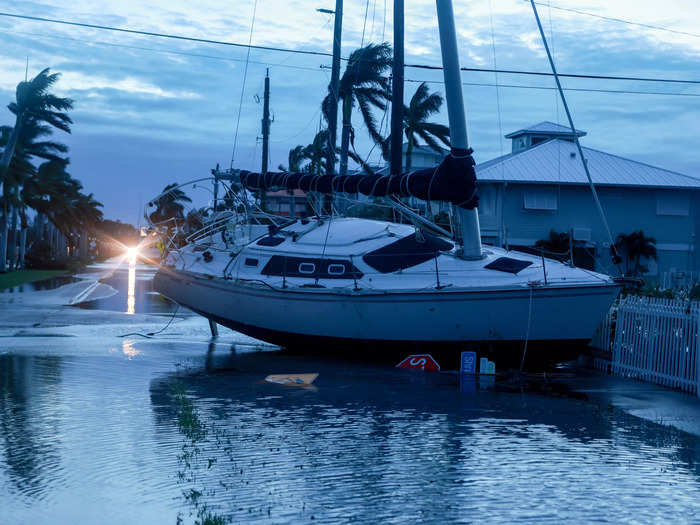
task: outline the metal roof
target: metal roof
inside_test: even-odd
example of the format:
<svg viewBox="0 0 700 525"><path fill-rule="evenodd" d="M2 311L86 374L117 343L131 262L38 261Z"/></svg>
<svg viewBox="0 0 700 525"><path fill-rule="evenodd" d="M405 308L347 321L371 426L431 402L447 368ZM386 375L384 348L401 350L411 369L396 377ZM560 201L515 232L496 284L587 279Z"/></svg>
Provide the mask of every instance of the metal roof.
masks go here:
<svg viewBox="0 0 700 525"><path fill-rule="evenodd" d="M422 154L429 154L435 156L445 156L450 150L440 147L440 151L437 151L427 145L414 144L413 149L413 154L419 153ZM403 142L402 147L403 153L406 153L408 144L407 142Z"/></svg>
<svg viewBox="0 0 700 525"><path fill-rule="evenodd" d="M531 134L543 134L547 135L560 136L564 135L573 136L572 130L570 127L564 126L548 121L544 121L539 123L505 135L505 138L515 138L522 135ZM587 133L581 130L576 130L576 134L580 137L585 136Z"/></svg>
<svg viewBox="0 0 700 525"><path fill-rule="evenodd" d="M507 155L476 165L477 179L482 181L548 184L587 184L588 182L575 143L566 140L553 139L524 150ZM593 182L598 185L667 188L687 188L700 189L700 179L609 154L598 150L583 147Z"/></svg>

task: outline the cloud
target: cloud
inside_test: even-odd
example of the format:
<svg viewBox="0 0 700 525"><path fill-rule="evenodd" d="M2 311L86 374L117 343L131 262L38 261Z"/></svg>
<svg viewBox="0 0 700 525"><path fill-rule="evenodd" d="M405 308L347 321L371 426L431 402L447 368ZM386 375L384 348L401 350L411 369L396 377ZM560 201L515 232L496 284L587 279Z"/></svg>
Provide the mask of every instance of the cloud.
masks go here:
<svg viewBox="0 0 700 525"><path fill-rule="evenodd" d="M236 163L243 168L259 168L259 144L262 85L267 67L271 72L273 121L271 143L271 167L286 162L288 149L311 141L320 124L319 106L328 86L330 58L252 50L241 98L247 50L0 18L0 101L11 101L16 83L24 78L27 56L31 76L47 65L63 74L56 90L76 100L73 137L56 136L71 143L72 173L105 202L107 216L134 219L133 191L159 191L167 182L208 172L217 162L228 166L241 104ZM700 47L700 38L630 25L540 6L540 13L560 71L571 72L695 78ZM578 127L589 130L585 142L590 146L691 174L697 170L696 98L567 92ZM253 1L109 0L100 3L89 0L6 1L10 12L237 42L248 42ZM548 71L548 66L530 7L522 0L474 0L454 2L463 66ZM497 155L511 147L501 135L542 119L564 122L560 104L553 91L475 86L465 86L470 139L481 161ZM316 12L316 7L332 7L332 3L303 0L258 0L253 44L331 52L333 17ZM656 2L633 0L587 0L585 9L602 16L632 18L644 24L663 25L691 33L700 15L700 6L679 0L666 0L661 11ZM345 57L362 42L392 40L392 2L370 2L366 21L364 2L345 2L342 52ZM440 64L439 36L433 0L406 2L406 63ZM700 92L691 86L565 79L565 87ZM463 82L515 84L537 87L553 87L552 79L488 73L464 73ZM441 72L407 68L406 79L432 81L431 89L444 92ZM357 150L375 162L379 158L356 116ZM553 5L582 10L578 0L553 0ZM406 83L406 101L419 84ZM0 124L12 117L2 109ZM130 185L118 184L127 173ZM447 123L444 111L435 120Z"/></svg>

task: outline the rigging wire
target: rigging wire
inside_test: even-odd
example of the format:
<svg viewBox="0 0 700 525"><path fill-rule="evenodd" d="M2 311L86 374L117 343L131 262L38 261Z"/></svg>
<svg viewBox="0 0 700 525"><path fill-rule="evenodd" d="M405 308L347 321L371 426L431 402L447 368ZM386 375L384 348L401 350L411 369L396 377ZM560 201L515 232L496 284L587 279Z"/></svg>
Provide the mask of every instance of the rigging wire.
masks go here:
<svg viewBox="0 0 700 525"><path fill-rule="evenodd" d="M385 34L387 17L387 0L384 0L384 5L383 22L382 33L382 37L381 41L384 42L385 38Z"/></svg>
<svg viewBox="0 0 700 525"><path fill-rule="evenodd" d="M499 133L498 137L500 156L502 159L504 156L504 151L503 142L504 136L502 122L502 113L499 84L498 72L494 72L494 78L496 86L496 97L498 121L498 127ZM492 0L489 0L489 16L491 35L492 52L493 60L494 70L498 69L495 40L495 32L493 18L493 9ZM504 229L505 229L503 213L497 208L496 212L499 217L498 223L499 225L499 245L502 247L505 234ZM504 199L505 186L497 189L498 195L500 195L500 200ZM501 163L501 176L505 181L505 163ZM496 197L497 202L495 206L502 207L498 202L498 197Z"/></svg>
<svg viewBox="0 0 700 525"><path fill-rule="evenodd" d="M494 72L494 76L496 88L496 98L498 119L499 137L499 145L501 157L504 155L503 142L502 110L501 105L498 73ZM491 35L491 42L494 70L498 69L497 62L495 39L495 33L493 19L493 13L492 0L489 0L489 15ZM505 171L505 166L502 164L502 170Z"/></svg>
<svg viewBox="0 0 700 525"><path fill-rule="evenodd" d="M561 202L561 141L557 139L557 203ZM553 57L555 54L555 48L553 27L551 6L551 2L547 0L549 24L550 40ZM559 101L558 92L554 91L553 93L556 111L556 124L561 125ZM556 216L561 217L560 206L557 205ZM570 244L574 240L570 238ZM573 255L572 257L571 264L573 264ZM572 232L570 231L570 237Z"/></svg>
<svg viewBox="0 0 700 525"><path fill-rule="evenodd" d="M570 127L573 132L573 138L579 153L581 162L588 180L593 197L610 242L611 248L613 250L614 258L619 258L614 250L614 239L606 217L593 182L583 150L580 144L574 123L560 82L552 56L539 16L534 0L530 0L535 17L542 40L561 98L562 102Z"/></svg>
<svg viewBox="0 0 700 525"><path fill-rule="evenodd" d="M364 43L366 28L368 16L369 0L366 0L365 11L364 17L362 34L360 47L364 47Z"/></svg>
<svg viewBox="0 0 700 525"><path fill-rule="evenodd" d="M257 0L254 0L253 11L251 23L247 53L242 83L239 105L234 138L230 168L233 169L237 144L243 101L247 77L248 68L255 22L257 6Z"/></svg>

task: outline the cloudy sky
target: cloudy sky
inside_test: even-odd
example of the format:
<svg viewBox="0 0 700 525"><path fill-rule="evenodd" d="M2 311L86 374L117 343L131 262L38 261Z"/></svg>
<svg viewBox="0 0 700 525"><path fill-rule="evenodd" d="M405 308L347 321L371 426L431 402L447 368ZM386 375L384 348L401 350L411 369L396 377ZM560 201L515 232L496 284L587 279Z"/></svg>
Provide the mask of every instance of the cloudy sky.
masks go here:
<svg viewBox="0 0 700 525"><path fill-rule="evenodd" d="M231 161L247 52L242 48L187 42L0 17L0 122L10 124L11 116L4 106L13 98L15 85L24 78L27 60L31 77L46 66L63 74L56 91L75 100L73 135L57 137L71 145L71 173L104 203L107 218L136 222L143 205L167 183L205 176L217 163L227 167ZM664 0L662 11L657 0L552 0L551 7L543 0L539 8L560 72L674 78L699 80L700 46L700 4L690 0ZM585 145L700 177L700 131L697 120L700 86L626 81L564 80L577 127L588 131ZM289 148L310 142L320 123L320 102L328 88L330 59L252 49L245 86L234 165L245 169L259 168L261 103L265 68L270 68L272 99L271 167L285 162ZM12 13L233 42L248 43L255 0L101 0L0 1L0 12ZM463 73L470 137L478 161L488 160L510 149L501 135L543 120L566 122L551 79L507 74ZM460 0L455 2L462 66L548 71L548 66L529 4L521 0ZM334 8L334 0L258 0L252 44L307 50L331 51L333 16L316 12L316 8ZM392 41L392 0L345 0L343 57L363 42ZM432 0L406 1L406 64L440 64L435 6ZM433 90L442 91L440 72L406 68L407 100L421 80L430 81ZM358 119L358 151L373 160L377 157ZM569 8L673 30L667 31L579 14L558 8ZM666 93L674 95L604 92L600 90ZM446 123L445 113L435 119Z"/></svg>

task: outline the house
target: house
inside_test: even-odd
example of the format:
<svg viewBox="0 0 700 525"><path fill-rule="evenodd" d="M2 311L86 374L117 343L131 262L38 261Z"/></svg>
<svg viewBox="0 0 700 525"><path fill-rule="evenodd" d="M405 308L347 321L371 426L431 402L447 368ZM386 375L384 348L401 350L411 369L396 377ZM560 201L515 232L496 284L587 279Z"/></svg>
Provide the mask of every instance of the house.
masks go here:
<svg viewBox="0 0 700 525"><path fill-rule="evenodd" d="M298 189L296 189L291 192L286 190L272 191L266 192L266 211L273 214L281 216L291 216L292 214L296 217L301 217L308 213L307 204L306 193Z"/></svg>
<svg viewBox="0 0 700 525"><path fill-rule="evenodd" d="M609 239L599 214L570 128L549 122L544 122L505 135L513 142L510 154L476 165L480 194L479 215L484 242L501 246L534 246L537 241L548 237L550 231L571 233L578 252L577 263L613 275L617 273L611 262ZM613 236L640 230L656 239L658 261L644 261L648 268L646 276L667 286L698 278L698 230L700 218L700 179L583 146L585 158ZM586 137L586 132L576 129L575 134L580 138Z"/></svg>
<svg viewBox="0 0 700 525"><path fill-rule="evenodd" d="M437 151L426 145L414 145L411 156L411 169L417 169L437 166L442 160L449 150L440 148L441 150ZM402 147L403 155L403 166L407 166L407 147L408 143L404 142Z"/></svg>

